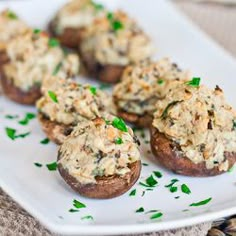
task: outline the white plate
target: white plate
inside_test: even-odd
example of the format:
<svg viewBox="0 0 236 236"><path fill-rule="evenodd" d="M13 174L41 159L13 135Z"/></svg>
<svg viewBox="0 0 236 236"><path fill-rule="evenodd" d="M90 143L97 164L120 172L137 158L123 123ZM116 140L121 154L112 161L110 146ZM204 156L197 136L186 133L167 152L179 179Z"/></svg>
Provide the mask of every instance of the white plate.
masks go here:
<svg viewBox="0 0 236 236"><path fill-rule="evenodd" d="M161 171L163 175L154 191L149 191L142 197L144 188L137 183L132 189L137 189L136 196L130 197L129 192L118 198L110 200L90 200L79 196L67 186L57 172L49 172L45 166L39 168L34 165L35 162L46 164L56 160L57 148L54 144L44 145L39 143L45 136L42 132L36 118L27 126L18 125L17 120L10 120L3 117L7 114L17 114L23 117L25 113L34 109L14 104L1 97L0 102L0 186L28 211L37 218L49 229L58 233L74 235L82 234L87 235L97 235L146 232L169 229L198 223L215 219L219 217L236 213L236 199L235 172L211 178L193 178L178 176L164 170L153 161L152 156L146 152L150 149L147 144L142 147L143 161L150 166L143 166L142 175L140 181L144 181L155 169ZM165 0L139 0L135 1L131 0L107 0L111 7L121 6L137 19L150 34L159 50L157 56L169 56L183 67L192 69L196 76L202 76L203 82L211 86L218 84L225 90L228 99L235 107L236 65L234 59L221 49L217 45L179 14L173 6ZM14 9L33 26L38 27L44 26L56 10L64 1L52 0L48 1L33 0L31 1L8 1L0 3L0 9L9 6ZM192 194L186 195L179 190L177 193L171 193L164 186L175 178L179 179L178 186L184 183L191 188ZM10 140L5 134L5 127L15 128L19 132L31 131L30 135L24 139ZM162 219L150 220L151 213L134 213L140 207L144 207L145 211L154 210L160 210L163 214ZM67 211L72 208L74 198L84 203L88 206L75 213L71 213ZM188 207L191 203L200 201L212 196L212 200L208 205L197 207ZM85 215L92 215L95 220L81 220ZM179 200L174 198L180 196Z"/></svg>

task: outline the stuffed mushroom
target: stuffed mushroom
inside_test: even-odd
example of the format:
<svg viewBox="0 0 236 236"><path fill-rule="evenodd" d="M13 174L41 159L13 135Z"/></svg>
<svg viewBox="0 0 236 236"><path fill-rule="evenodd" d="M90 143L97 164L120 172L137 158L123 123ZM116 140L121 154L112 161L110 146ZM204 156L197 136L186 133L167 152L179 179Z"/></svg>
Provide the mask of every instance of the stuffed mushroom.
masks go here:
<svg viewBox="0 0 236 236"><path fill-rule="evenodd" d="M81 35L86 27L87 27L92 23L95 18L105 15L105 10L102 4L98 4L91 0L72 0L60 9L50 24L49 28L53 35L59 39L62 44L68 47L74 48L78 48L81 39Z"/></svg>
<svg viewBox="0 0 236 236"><path fill-rule="evenodd" d="M80 52L82 60L89 73L101 81L112 83L119 81L123 71L126 66L146 59L151 57L153 53L153 46L149 38L142 30L136 22L121 11L117 11L113 13L109 13L105 16L95 20L86 30L83 35L80 47Z"/></svg>
<svg viewBox="0 0 236 236"><path fill-rule="evenodd" d="M176 64L170 62L169 58L165 58L157 62L146 61L127 67L123 74L121 82L116 85L113 92L113 98L117 108L118 115L127 121L133 124L138 127L148 127L152 124L153 114L156 109L156 102L161 99L165 98L171 88L173 88L178 85L181 81L188 80L190 76L188 71L181 71Z"/></svg>
<svg viewBox="0 0 236 236"><path fill-rule="evenodd" d="M158 109L154 115L154 119L151 130L151 144L152 150L158 161L167 168L179 174L191 176L214 176L228 171L236 162L236 113L230 105L226 104L222 90L217 86L215 90L211 90L203 86L198 86L196 82L198 78L194 78L193 80L171 91L164 100L159 100L157 103Z"/></svg>
<svg viewBox="0 0 236 236"><path fill-rule="evenodd" d="M39 30L29 30L24 34L16 37L8 42L2 55L4 55L5 61L0 68L2 89L6 96L18 103L30 105L35 104L36 100L41 96L40 89L41 84L45 76L54 74L60 77L74 76L78 73L79 65L79 60L77 54L70 54L66 55L60 46L57 40L49 38L46 33Z"/></svg>
<svg viewBox="0 0 236 236"><path fill-rule="evenodd" d="M60 79L56 77L52 77L44 80L42 88L42 98L38 101L36 105L39 112L38 118L42 126L42 128L49 138L49 139L58 144L61 144L64 140L72 131L75 126L85 120L91 120L96 118L101 117L108 113L114 113L113 108L112 100L107 94L96 88L92 86L88 85L81 85L69 79Z"/></svg>
<svg viewBox="0 0 236 236"><path fill-rule="evenodd" d="M79 124L61 146L59 150L58 159L58 168L61 175L70 187L80 194L87 197L92 198L104 199L116 197L128 191L136 182L140 175L141 167L140 154L138 146L138 140L134 135L132 129L126 126L122 120L116 117L105 118L97 118L91 121L87 120Z"/></svg>

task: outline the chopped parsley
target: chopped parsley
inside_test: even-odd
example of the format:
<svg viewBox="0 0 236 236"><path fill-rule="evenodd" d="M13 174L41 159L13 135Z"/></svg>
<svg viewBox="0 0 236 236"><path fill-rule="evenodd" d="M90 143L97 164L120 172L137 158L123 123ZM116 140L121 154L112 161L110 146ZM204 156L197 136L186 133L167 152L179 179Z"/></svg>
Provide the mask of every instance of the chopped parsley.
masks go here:
<svg viewBox="0 0 236 236"><path fill-rule="evenodd" d="M86 215L88 216L81 217L81 220L94 220L94 218L90 215Z"/></svg>
<svg viewBox="0 0 236 236"><path fill-rule="evenodd" d="M54 163L50 163L46 165L49 171L56 171L57 169L57 162L52 162Z"/></svg>
<svg viewBox="0 0 236 236"><path fill-rule="evenodd" d="M121 21L117 20L114 18L114 14L110 12L107 14L107 19L109 20L111 28L116 32L117 31L124 28L124 26Z"/></svg>
<svg viewBox="0 0 236 236"><path fill-rule="evenodd" d="M53 91L48 91L48 94L52 101L55 101L53 102L58 103L57 96Z"/></svg>
<svg viewBox="0 0 236 236"><path fill-rule="evenodd" d="M146 163L142 163L143 166L150 166Z"/></svg>
<svg viewBox="0 0 236 236"><path fill-rule="evenodd" d="M181 187L182 192L186 194L190 194L191 192L191 191L187 185L186 184L182 184Z"/></svg>
<svg viewBox="0 0 236 236"><path fill-rule="evenodd" d="M8 119L16 119L20 116L16 115L6 115L5 118Z"/></svg>
<svg viewBox="0 0 236 236"><path fill-rule="evenodd" d="M166 119L167 118L169 109L171 108L180 102L181 101L174 101L170 103L169 103L165 109L164 110L161 116L161 119Z"/></svg>
<svg viewBox="0 0 236 236"><path fill-rule="evenodd" d="M172 179L170 184L164 186L167 188L169 188L169 190L172 194L173 193L177 192L178 188L179 187L174 186L175 183L179 181L180 180L174 179Z"/></svg>
<svg viewBox="0 0 236 236"><path fill-rule="evenodd" d="M122 138L116 138L115 140L115 144L118 144L119 145L123 143L123 142Z"/></svg>
<svg viewBox="0 0 236 236"><path fill-rule="evenodd" d="M154 187L159 183L154 179L153 175L150 175L145 181L148 186L150 187Z"/></svg>
<svg viewBox="0 0 236 236"><path fill-rule="evenodd" d="M178 187L174 186L171 186L169 189L171 193L174 193L178 191Z"/></svg>
<svg viewBox="0 0 236 236"><path fill-rule="evenodd" d="M236 120L233 120L233 130L236 130Z"/></svg>
<svg viewBox="0 0 236 236"><path fill-rule="evenodd" d="M138 208L135 212L137 213L141 213L144 212L144 208L142 207Z"/></svg>
<svg viewBox="0 0 236 236"><path fill-rule="evenodd" d="M25 117L23 118L25 119L20 120L18 123L22 125L27 125L28 124L30 120L34 119L36 116L34 113L26 113Z"/></svg>
<svg viewBox="0 0 236 236"><path fill-rule="evenodd" d="M38 34L42 32L41 31L40 29L34 29L33 32L34 34Z"/></svg>
<svg viewBox="0 0 236 236"><path fill-rule="evenodd" d="M200 81L202 80L198 77L193 77L195 78L191 78L193 79L185 83L188 85L192 87L198 88L200 85Z"/></svg>
<svg viewBox="0 0 236 236"><path fill-rule="evenodd" d="M42 167L42 164L40 163L35 163L33 164L37 167Z"/></svg>
<svg viewBox="0 0 236 236"><path fill-rule="evenodd" d="M149 217L151 218L149 219L157 219L163 216L163 213L159 212L155 213Z"/></svg>
<svg viewBox="0 0 236 236"><path fill-rule="evenodd" d="M86 208L86 205L82 203L75 199L73 201L73 206L78 209L85 208Z"/></svg>
<svg viewBox="0 0 236 236"><path fill-rule="evenodd" d="M180 197L181 196L176 196L175 199L179 199Z"/></svg>
<svg viewBox="0 0 236 236"><path fill-rule="evenodd" d="M152 172L154 173L154 174L157 178L161 178L163 176L161 172L157 171Z"/></svg>
<svg viewBox="0 0 236 236"><path fill-rule="evenodd" d="M47 144L51 141L47 138L44 139L39 142L42 144Z"/></svg>
<svg viewBox="0 0 236 236"><path fill-rule="evenodd" d="M104 6L102 4L94 2L95 1L91 1L91 3L96 10L99 11L104 9Z"/></svg>
<svg viewBox="0 0 236 236"><path fill-rule="evenodd" d="M79 210L71 208L72 209L69 209L70 214L71 213L75 213L80 211Z"/></svg>
<svg viewBox="0 0 236 236"><path fill-rule="evenodd" d="M209 199L202 200L202 201L190 204L189 206L194 207L196 207L208 204L212 199L213 198L207 198Z"/></svg>
<svg viewBox="0 0 236 236"><path fill-rule="evenodd" d="M21 134L16 134L16 130L12 128L7 127L6 126L5 131L8 137L12 140L14 140L18 138L24 138L30 134L30 132L25 133Z"/></svg>
<svg viewBox="0 0 236 236"><path fill-rule="evenodd" d="M60 45L59 41L55 38L50 38L48 42L48 46L51 47L58 47Z"/></svg>
<svg viewBox="0 0 236 236"><path fill-rule="evenodd" d="M92 86L90 88L90 92L94 95L98 94L97 93L97 88Z"/></svg>
<svg viewBox="0 0 236 236"><path fill-rule="evenodd" d="M116 117L112 122L112 126L124 132L128 132L128 129L123 119Z"/></svg>
<svg viewBox="0 0 236 236"><path fill-rule="evenodd" d="M134 189L130 192L129 196L135 196L136 194L136 189Z"/></svg>
<svg viewBox="0 0 236 236"><path fill-rule="evenodd" d="M164 80L162 79L158 79L157 83L160 85L164 83Z"/></svg>
<svg viewBox="0 0 236 236"><path fill-rule="evenodd" d="M18 19L18 16L13 12L8 10L7 15L7 17L14 20Z"/></svg>
<svg viewBox="0 0 236 236"><path fill-rule="evenodd" d="M111 85L106 83L102 83L101 85L100 83L99 89L102 90L108 89L111 88Z"/></svg>
<svg viewBox="0 0 236 236"><path fill-rule="evenodd" d="M53 76L57 75L61 68L63 64L62 62L59 62L56 66L52 74Z"/></svg>

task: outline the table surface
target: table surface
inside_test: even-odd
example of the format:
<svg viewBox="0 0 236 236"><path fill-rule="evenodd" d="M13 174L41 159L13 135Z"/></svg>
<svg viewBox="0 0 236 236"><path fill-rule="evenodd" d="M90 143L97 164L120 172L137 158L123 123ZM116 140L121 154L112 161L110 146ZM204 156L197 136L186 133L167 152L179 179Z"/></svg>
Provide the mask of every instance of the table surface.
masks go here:
<svg viewBox="0 0 236 236"><path fill-rule="evenodd" d="M212 37L216 41L233 55L236 56L236 7L218 4L202 3L198 3L187 0L172 0L180 10L184 12L189 18ZM52 236L53 234L49 232L34 219L0 189L0 235L15 236L31 235L38 236ZM196 236L205 236L211 227L211 222L181 229L142 235L159 236L159 235L166 236L172 236L176 235L189 236L193 235Z"/></svg>

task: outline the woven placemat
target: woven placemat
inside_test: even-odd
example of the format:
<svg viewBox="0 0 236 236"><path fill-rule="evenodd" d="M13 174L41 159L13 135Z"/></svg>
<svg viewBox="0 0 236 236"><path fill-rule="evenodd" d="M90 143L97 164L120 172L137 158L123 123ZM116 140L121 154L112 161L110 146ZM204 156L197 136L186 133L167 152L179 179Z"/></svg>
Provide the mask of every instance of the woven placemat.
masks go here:
<svg viewBox="0 0 236 236"><path fill-rule="evenodd" d="M202 3L200 4L194 3L189 0L173 0L179 8L204 30L209 34L233 55L236 55L236 32L231 30L236 28L236 7L228 7L216 4L206 4ZM32 217L0 189L0 236L53 236L53 234L47 230L36 220ZM142 234L142 236L220 236L236 236L236 216L220 219L215 222L209 222L190 227L183 228L175 230L171 230L163 232L159 232L146 234Z"/></svg>

